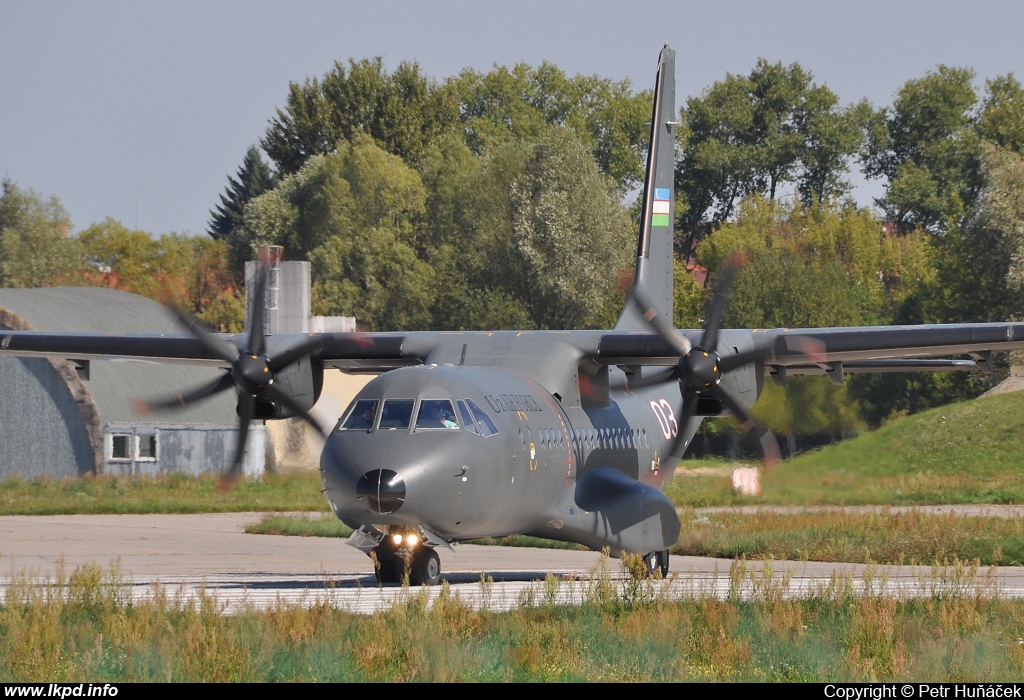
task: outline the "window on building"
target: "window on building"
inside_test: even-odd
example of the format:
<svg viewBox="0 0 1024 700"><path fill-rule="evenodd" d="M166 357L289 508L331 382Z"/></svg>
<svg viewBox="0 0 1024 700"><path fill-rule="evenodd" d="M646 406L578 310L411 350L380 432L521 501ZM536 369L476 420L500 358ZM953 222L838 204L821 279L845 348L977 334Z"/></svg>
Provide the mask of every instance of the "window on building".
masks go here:
<svg viewBox="0 0 1024 700"><path fill-rule="evenodd" d="M131 435L127 434L113 434L110 436L111 442L110 455L112 460L130 460L132 456L131 453Z"/></svg>
<svg viewBox="0 0 1024 700"><path fill-rule="evenodd" d="M154 434L136 435L136 459L143 461L155 461L157 458L157 436Z"/></svg>

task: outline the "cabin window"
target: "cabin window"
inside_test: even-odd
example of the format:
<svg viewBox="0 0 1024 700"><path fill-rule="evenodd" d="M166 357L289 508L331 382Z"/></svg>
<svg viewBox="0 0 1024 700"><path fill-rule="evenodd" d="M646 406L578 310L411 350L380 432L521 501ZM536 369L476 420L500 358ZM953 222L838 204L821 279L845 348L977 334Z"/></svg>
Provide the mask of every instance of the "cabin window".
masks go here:
<svg viewBox="0 0 1024 700"><path fill-rule="evenodd" d="M420 401L419 411L417 415L416 429L455 429L459 427L451 401L447 399L424 399Z"/></svg>
<svg viewBox="0 0 1024 700"><path fill-rule="evenodd" d="M476 420L479 426L481 435L486 438L499 433L498 429L494 422L486 415L482 409L469 399L466 402L473 416Z"/></svg>
<svg viewBox="0 0 1024 700"><path fill-rule="evenodd" d="M414 402L414 399L386 399L383 404L378 429L408 429L410 426Z"/></svg>
<svg viewBox="0 0 1024 700"><path fill-rule="evenodd" d="M364 399L356 402L346 419L340 425L339 430L370 430L374 423L376 417L379 400L373 399Z"/></svg>

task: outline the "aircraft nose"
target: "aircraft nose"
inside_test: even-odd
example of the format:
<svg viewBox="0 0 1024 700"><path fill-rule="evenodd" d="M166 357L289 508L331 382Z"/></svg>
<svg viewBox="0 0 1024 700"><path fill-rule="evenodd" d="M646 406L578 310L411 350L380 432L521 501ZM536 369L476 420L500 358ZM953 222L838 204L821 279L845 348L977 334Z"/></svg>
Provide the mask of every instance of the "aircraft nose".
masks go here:
<svg viewBox="0 0 1024 700"><path fill-rule="evenodd" d="M379 514L393 513L401 507L405 500L406 494L406 485L402 476L393 470L387 469L374 469L362 475L356 485L356 490L358 495L366 498L367 509Z"/></svg>

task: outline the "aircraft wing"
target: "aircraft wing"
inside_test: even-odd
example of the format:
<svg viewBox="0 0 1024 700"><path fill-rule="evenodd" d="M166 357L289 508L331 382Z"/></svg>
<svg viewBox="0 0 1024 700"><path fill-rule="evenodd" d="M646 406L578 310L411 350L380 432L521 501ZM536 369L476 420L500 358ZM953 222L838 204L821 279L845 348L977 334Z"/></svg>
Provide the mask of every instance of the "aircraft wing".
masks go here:
<svg viewBox="0 0 1024 700"><path fill-rule="evenodd" d="M1024 323L985 323L981 324L954 324L793 329L781 328L746 331L721 331L727 337L737 338L739 334L748 334L752 344L747 349L764 349L767 355L763 362L766 373L791 375L872 372L903 372L972 369L991 370L991 352L1024 349ZM590 355L601 364L642 365L673 365L678 359L672 348L657 333L632 333L612 332L604 333ZM700 342L702 331L678 331L695 345Z"/></svg>
<svg viewBox="0 0 1024 700"><path fill-rule="evenodd" d="M744 338L744 349L765 349L765 372L793 375L869 372L916 371L989 368L990 352L1024 349L1024 322L794 329L722 330L725 337ZM41 357L68 359L124 359L228 367L225 361L190 333L153 333L117 334L21 331L0 331L0 356ZM476 334L429 332L282 334L267 337L268 348L279 352L315 339L319 341L311 354L324 365L350 372L377 372L426 362L437 346ZM552 340L576 346L582 358L606 365L673 365L679 360L675 350L656 333L612 331L529 331L535 339L550 333ZM701 339L702 330L676 331L696 345ZM222 335L222 339L242 348L246 337ZM509 330L485 335L523 335ZM807 343L797 339L810 340L813 347L809 354Z"/></svg>
<svg viewBox="0 0 1024 700"><path fill-rule="evenodd" d="M755 345L772 349L772 353L765 362L766 372L790 375L825 374L861 373L933 371L975 369L988 373L992 371L991 352L1024 349L1024 323L986 323L982 324L953 324L804 329L774 329L754 332ZM812 340L812 358L800 351L802 343L786 342L792 335Z"/></svg>
<svg viewBox="0 0 1024 700"><path fill-rule="evenodd" d="M29 357L43 357L55 359L135 360L177 364L194 364L229 368L230 364L190 333L131 333L121 334L0 330L0 356ZM302 344L314 337L321 341L314 352L326 366L352 371L380 372L397 367L422 363L421 353L404 349L407 333L323 333L319 334L281 334L267 337L268 347L279 351ZM221 335L217 337L240 348L244 346L245 336L240 334L235 336Z"/></svg>

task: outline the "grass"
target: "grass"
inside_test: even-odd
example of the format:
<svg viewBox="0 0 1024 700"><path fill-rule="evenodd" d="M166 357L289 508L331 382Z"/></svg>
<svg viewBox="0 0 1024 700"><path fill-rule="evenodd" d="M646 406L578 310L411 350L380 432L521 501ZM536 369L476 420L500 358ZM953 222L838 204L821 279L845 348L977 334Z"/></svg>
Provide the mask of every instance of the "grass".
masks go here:
<svg viewBox="0 0 1024 700"><path fill-rule="evenodd" d="M329 506L320 491L319 472L308 472L283 475L266 474L262 480L242 480L229 490L220 489L217 477L174 474L152 477L87 476L82 478L24 480L17 477L0 480L0 515L30 515L128 513L197 513L263 511L326 511Z"/></svg>
<svg viewBox="0 0 1024 700"><path fill-rule="evenodd" d="M762 495L758 498L735 496L729 491L729 462L684 461L680 475L667 485L666 492L678 506L695 507L757 503L768 504L837 505L991 504L1024 503L1024 392L1014 392L954 404L890 422L878 430L783 462L762 479Z"/></svg>
<svg viewBox="0 0 1024 700"><path fill-rule="evenodd" d="M984 682L1024 681L1024 602L999 598L977 582L977 569L956 568L953 590L919 599L855 593L850 579L836 579L802 599L785 597L785 577L748 574L740 561L732 567L733 592L722 600L696 592L681 600L669 600L656 584L616 586L601 565L586 580L572 583L549 577L538 597L507 613L468 607L446 586L433 604L422 594L373 615L356 615L325 602L308 607L279 602L268 609L250 608L225 616L214 593L205 592L196 600L159 588L151 600L132 600L120 572L84 567L49 583L18 575L0 603L0 682L25 682L508 681L722 681L851 682L905 681ZM583 586L583 605L554 604L560 586Z"/></svg>
<svg viewBox="0 0 1024 700"><path fill-rule="evenodd" d="M784 513L765 510L750 514L729 512L697 513L688 510L682 514L682 533L672 552L676 554L728 558L773 559L890 564L929 564L976 559L981 565L1024 565L1024 522L1016 519L984 516L934 515L917 512L896 513L885 510L878 513L835 511Z"/></svg>
<svg viewBox="0 0 1024 700"><path fill-rule="evenodd" d="M265 517L261 522L246 526L245 532L251 534L333 537L346 538L352 534L352 528L347 526L330 513L317 516L299 515L273 515ZM501 538L481 538L467 541L471 544L562 549L586 549L579 545L523 535L517 535Z"/></svg>

